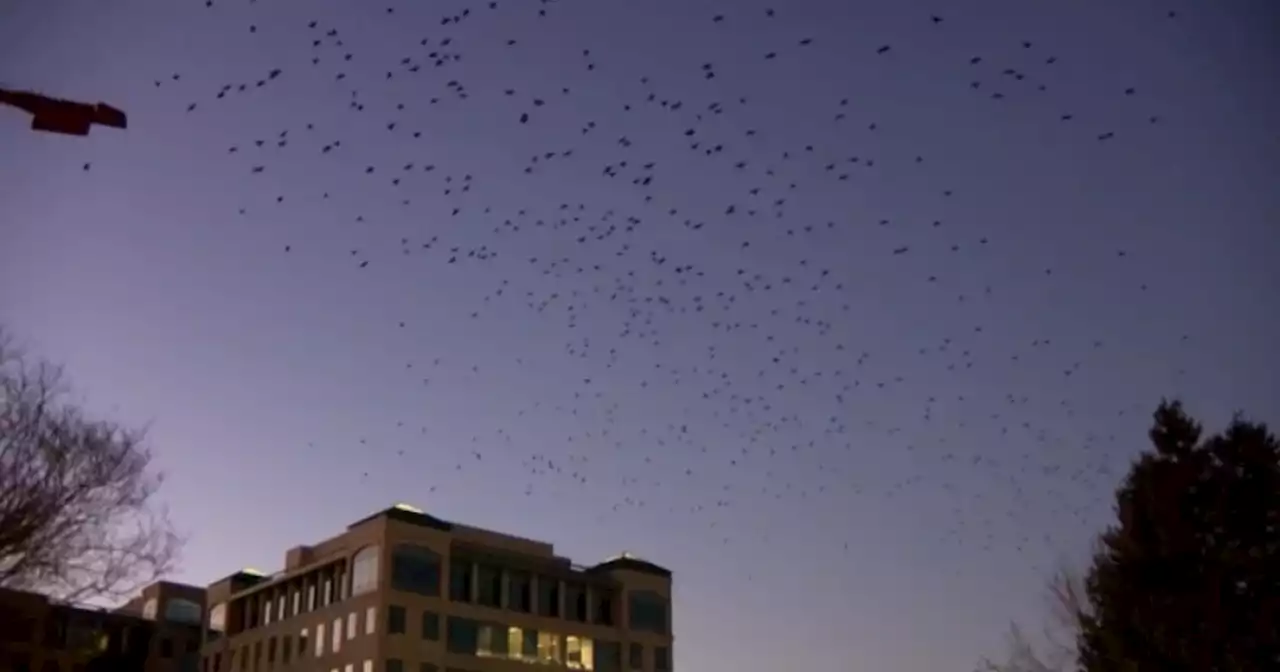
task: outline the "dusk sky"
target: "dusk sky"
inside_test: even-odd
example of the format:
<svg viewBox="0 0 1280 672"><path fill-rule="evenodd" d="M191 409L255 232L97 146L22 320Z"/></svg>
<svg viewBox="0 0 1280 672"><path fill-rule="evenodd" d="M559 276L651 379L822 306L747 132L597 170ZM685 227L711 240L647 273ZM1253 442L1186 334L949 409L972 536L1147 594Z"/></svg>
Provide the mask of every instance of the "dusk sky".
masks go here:
<svg viewBox="0 0 1280 672"><path fill-rule="evenodd" d="M969 670L981 655L998 653L1010 620L1038 624L1046 576L1061 563L1080 565L1161 396L1178 396L1213 429L1237 411L1280 422L1280 263L1280 14L1272 1L780 0L667 0L452 1L256 0L19 0L0 4L0 85L114 105L129 113L129 129L95 128L86 139L32 132L18 110L0 109L0 321L31 351L65 365L83 402L97 414L148 429L173 519L190 538L176 580L205 584L246 566L278 570L286 548L337 534L349 523L401 500L444 518L548 541L583 565L626 550L674 570L675 670L700 672Z"/></svg>

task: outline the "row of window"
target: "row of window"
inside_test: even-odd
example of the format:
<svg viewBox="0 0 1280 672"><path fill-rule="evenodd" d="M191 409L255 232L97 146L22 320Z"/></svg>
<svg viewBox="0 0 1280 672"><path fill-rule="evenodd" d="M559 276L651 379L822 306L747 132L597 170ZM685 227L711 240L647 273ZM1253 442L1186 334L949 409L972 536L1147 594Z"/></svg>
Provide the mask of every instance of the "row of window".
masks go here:
<svg viewBox="0 0 1280 672"><path fill-rule="evenodd" d="M448 617L446 649L452 653L503 658L526 663L560 665L576 670L593 670L597 672L616 672L622 670L622 649L620 643L494 623L487 623L459 617ZM644 646L633 642L629 648L629 665L634 668L644 668ZM669 649L665 647L654 647L655 670L669 671ZM438 623L439 616L425 611L423 618L425 639L429 620ZM434 631L438 638L438 624Z"/></svg>
<svg viewBox="0 0 1280 672"><path fill-rule="evenodd" d="M489 563L474 563L460 556L453 561L449 574L448 600L582 622L591 622L609 626L614 625L614 595L609 590L590 590L586 585L504 568ZM248 614L246 626L250 628L316 609L334 603L335 582L339 599L375 591L380 579L380 546L369 546L358 552L352 559L348 585L340 574L333 580L327 576L304 588L298 587L289 592L291 604L287 604L285 593L262 600L260 621L256 612ZM439 598L441 593L442 557L428 548L412 544L397 544L392 549L390 560L390 585L392 590ZM631 628L662 633L667 633L667 603L659 594L648 592L631 592L628 605ZM226 629L226 604L218 604L210 610L210 629L220 633Z"/></svg>

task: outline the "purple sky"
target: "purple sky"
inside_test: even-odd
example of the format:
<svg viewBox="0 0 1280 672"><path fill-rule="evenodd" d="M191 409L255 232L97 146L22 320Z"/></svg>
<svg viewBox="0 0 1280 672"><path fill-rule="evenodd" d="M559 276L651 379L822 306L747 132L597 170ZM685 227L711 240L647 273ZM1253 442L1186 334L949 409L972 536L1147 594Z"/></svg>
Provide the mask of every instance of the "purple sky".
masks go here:
<svg viewBox="0 0 1280 672"><path fill-rule="evenodd" d="M205 583L243 566L277 569L287 547L324 538L371 511L405 500L442 517L547 540L583 564L626 549L672 568L675 573L678 670L962 670L998 647L1009 620L1037 615L1044 576L1058 559L1077 559L1109 512L1111 491L1161 394L1184 395L1191 410L1216 426L1236 408L1264 416L1277 408L1280 187L1278 16L1269 2L779 1L773 18L758 1L598 0L396 3L325 0L119 0L17 0L0 6L0 84L115 104L130 113L131 128L74 138L31 133L20 113L0 110L0 319L35 351L66 364L90 408L150 429L175 521L192 536L178 580ZM462 55L437 67L430 52ZM440 21L471 7L461 24Z"/></svg>

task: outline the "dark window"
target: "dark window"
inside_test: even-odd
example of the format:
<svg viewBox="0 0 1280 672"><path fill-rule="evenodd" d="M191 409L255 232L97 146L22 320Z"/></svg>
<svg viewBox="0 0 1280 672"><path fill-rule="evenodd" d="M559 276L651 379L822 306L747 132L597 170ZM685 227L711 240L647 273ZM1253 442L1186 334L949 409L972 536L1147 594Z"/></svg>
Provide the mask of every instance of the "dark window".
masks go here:
<svg viewBox="0 0 1280 672"><path fill-rule="evenodd" d="M639 670L643 669L644 665L643 645L639 643L631 643L629 647L629 665L632 669Z"/></svg>
<svg viewBox="0 0 1280 672"><path fill-rule="evenodd" d="M281 662L286 665L290 662L292 646L292 635L284 635L281 640Z"/></svg>
<svg viewBox="0 0 1280 672"><path fill-rule="evenodd" d="M256 641L253 646L253 656L254 668L257 669L262 658L262 641Z"/></svg>
<svg viewBox="0 0 1280 672"><path fill-rule="evenodd" d="M538 597L537 612L540 616L551 617L557 617L561 616L560 603L560 584L558 580L550 577L540 576L537 580L537 591Z"/></svg>
<svg viewBox="0 0 1280 672"><path fill-rule="evenodd" d="M460 653L474 655L477 649L478 639L478 623L468 619L449 617L447 621L447 651L454 653Z"/></svg>
<svg viewBox="0 0 1280 672"><path fill-rule="evenodd" d="M593 648L594 660L594 671L599 672L620 672L622 668L622 649L620 643L600 640L595 640Z"/></svg>
<svg viewBox="0 0 1280 672"><path fill-rule="evenodd" d="M424 640L438 641L440 638L440 617L437 613L430 611L425 611L422 613L421 636Z"/></svg>
<svg viewBox="0 0 1280 672"><path fill-rule="evenodd" d="M629 627L633 630L652 632L662 634L667 633L667 605L665 599L656 593L649 591L634 591L629 594Z"/></svg>
<svg viewBox="0 0 1280 672"><path fill-rule="evenodd" d="M522 629L522 636L521 653L526 661L536 660L538 653L538 630L526 629Z"/></svg>
<svg viewBox="0 0 1280 672"><path fill-rule="evenodd" d="M525 572L513 571L508 574L509 579L507 607L512 610L524 613L530 613L533 609L533 600L531 575Z"/></svg>
<svg viewBox="0 0 1280 672"><path fill-rule="evenodd" d="M670 670L670 657L669 648L662 646L654 647L654 669L658 671L663 672Z"/></svg>
<svg viewBox="0 0 1280 672"><path fill-rule="evenodd" d="M194 639L187 639L185 642L184 649L186 653L191 654L197 653L199 645L199 641Z"/></svg>
<svg viewBox="0 0 1280 672"><path fill-rule="evenodd" d="M491 565L480 565L478 569L478 587L477 603L490 607L500 607L502 591L502 569Z"/></svg>
<svg viewBox="0 0 1280 672"><path fill-rule="evenodd" d="M438 668L437 664L424 662L419 664L419 672L438 672Z"/></svg>
<svg viewBox="0 0 1280 672"><path fill-rule="evenodd" d="M387 658L385 665L385 672L404 672L404 665L401 659Z"/></svg>
<svg viewBox="0 0 1280 672"><path fill-rule="evenodd" d="M394 590L408 592L428 596L438 596L440 592L440 583L441 565L440 556L425 547L407 544L399 544L393 548L391 563L391 583Z"/></svg>
<svg viewBox="0 0 1280 672"><path fill-rule="evenodd" d="M168 638L162 638L160 644L160 657L167 659L173 657L173 642Z"/></svg>
<svg viewBox="0 0 1280 672"><path fill-rule="evenodd" d="M607 591L601 590L592 592L593 610L594 623L610 626L614 625L614 603L613 594Z"/></svg>
<svg viewBox="0 0 1280 672"><path fill-rule="evenodd" d="M570 620L581 622L586 622L588 619L588 612L587 591L585 586L571 583L566 585L566 617Z"/></svg>
<svg viewBox="0 0 1280 672"><path fill-rule="evenodd" d="M298 644L297 653L299 658L303 657L307 654L308 648L308 635L305 630L298 636Z"/></svg>
<svg viewBox="0 0 1280 672"><path fill-rule="evenodd" d="M471 602L472 565L469 561L458 559L450 562L450 599L459 602Z"/></svg>
<svg viewBox="0 0 1280 672"><path fill-rule="evenodd" d="M391 605L388 609L388 619L387 628L388 634L404 634L406 631L406 612L404 607L396 605Z"/></svg>
<svg viewBox="0 0 1280 672"><path fill-rule="evenodd" d="M277 640L275 637L271 637L268 642L267 653L267 657L266 657L268 664L273 664L275 660L277 645Z"/></svg>

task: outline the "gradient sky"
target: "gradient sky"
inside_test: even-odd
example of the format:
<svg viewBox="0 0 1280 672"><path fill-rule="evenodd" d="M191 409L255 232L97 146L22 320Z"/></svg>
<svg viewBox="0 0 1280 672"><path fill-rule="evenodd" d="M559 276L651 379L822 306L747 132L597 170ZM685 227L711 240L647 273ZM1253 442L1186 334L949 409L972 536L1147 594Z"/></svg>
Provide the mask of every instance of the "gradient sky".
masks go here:
<svg viewBox="0 0 1280 672"><path fill-rule="evenodd" d="M757 0L588 0L412 3L323 0L12 0L0 6L0 85L114 104L130 113L128 131L96 128L87 139L31 133L20 112L0 110L0 319L32 350L67 365L84 403L100 414L149 428L172 514L190 539L178 579L203 584L244 566L278 569L286 548L330 536L369 512L403 500L450 519L547 540L578 562L590 563L625 549L674 569L677 670L963 670L998 648L1010 619L1036 619L1045 574L1059 561L1076 561L1109 514L1111 492L1161 395L1178 395L1213 427L1239 409L1276 421L1280 196L1279 19L1272 2L778 1L773 18Z"/></svg>

